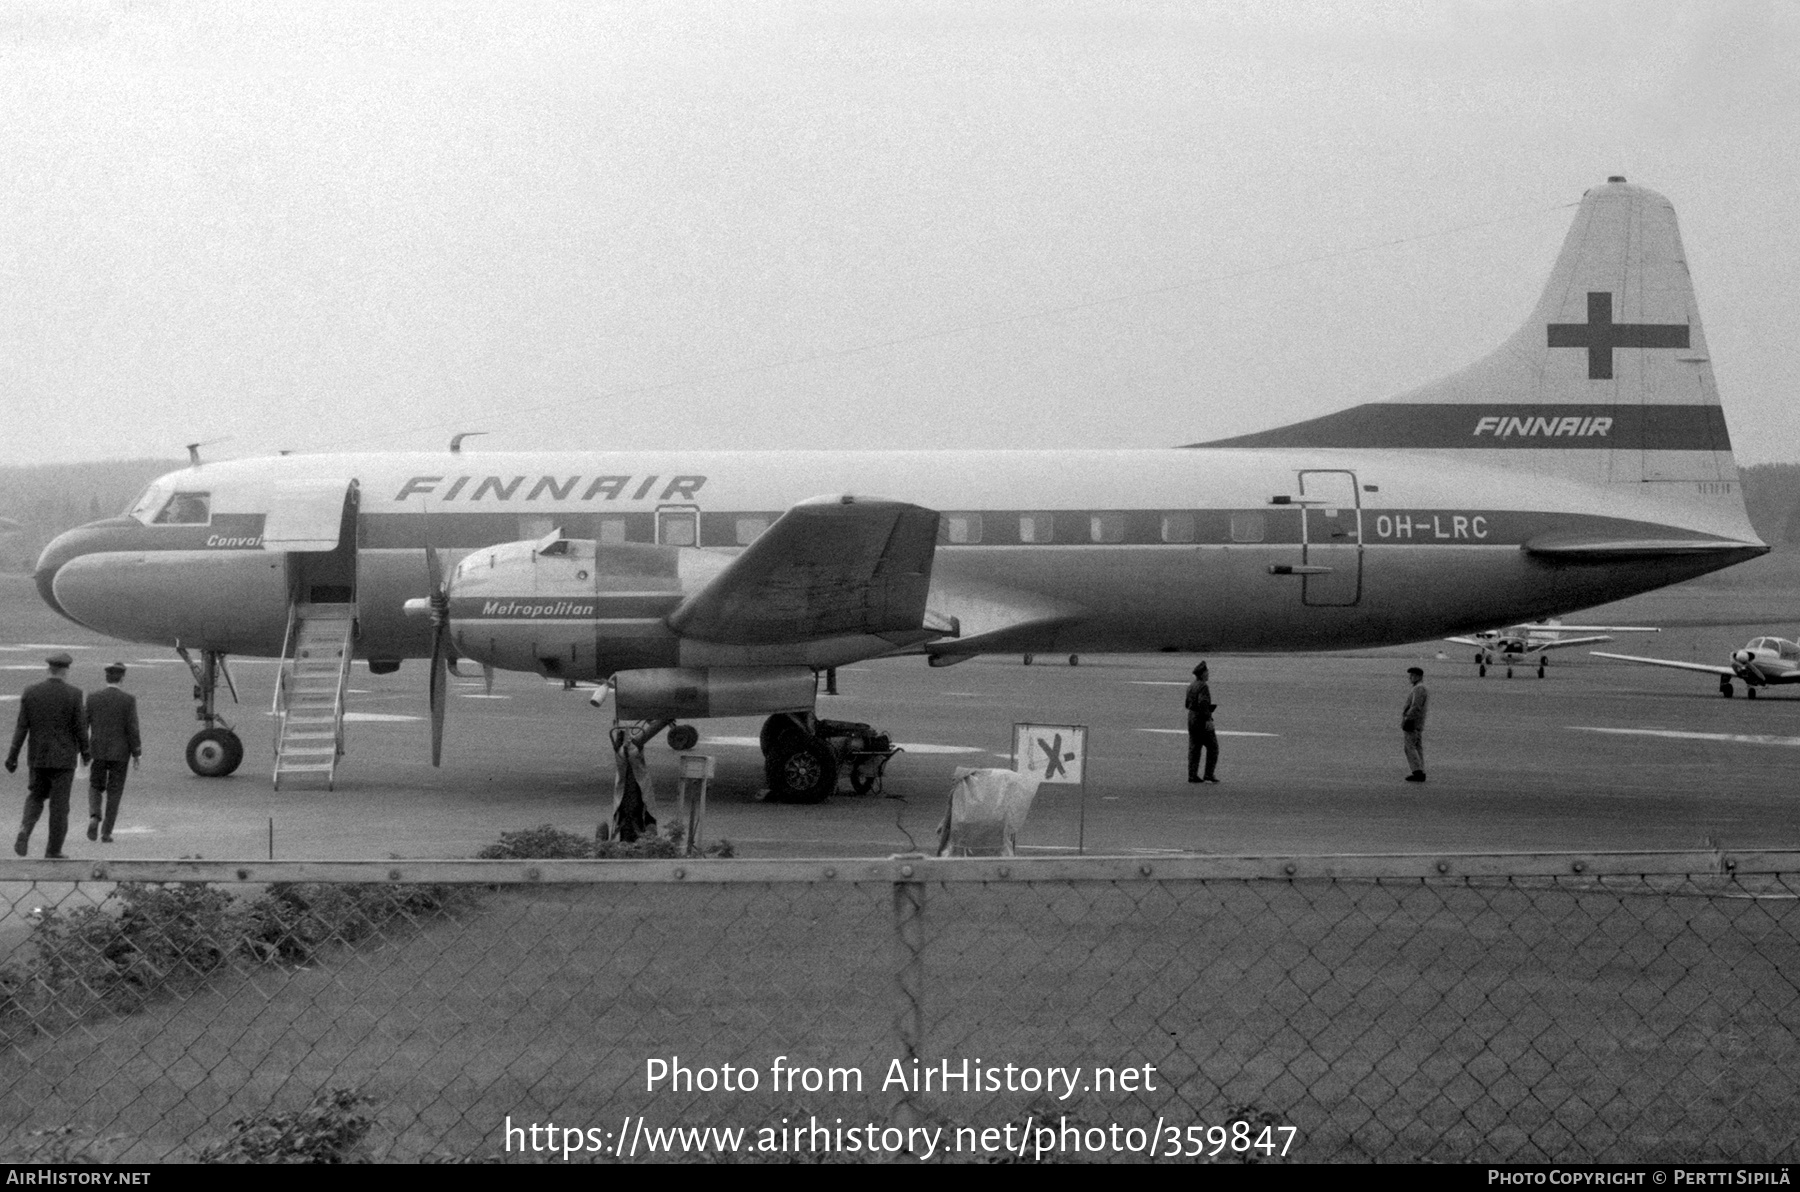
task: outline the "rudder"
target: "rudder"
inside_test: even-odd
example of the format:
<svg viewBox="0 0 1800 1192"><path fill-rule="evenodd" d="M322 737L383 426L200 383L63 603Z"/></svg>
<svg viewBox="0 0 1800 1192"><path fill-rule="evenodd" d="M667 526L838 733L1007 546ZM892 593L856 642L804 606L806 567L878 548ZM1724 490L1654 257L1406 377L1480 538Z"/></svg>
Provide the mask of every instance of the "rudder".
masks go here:
<svg viewBox="0 0 1800 1192"><path fill-rule="evenodd" d="M1457 373L1391 399L1264 432L1196 446L1215 447L1390 449L1432 453L1477 451L1482 464L1551 475L1592 484L1678 485L1697 495L1739 499L1735 464L1673 206L1661 195L1617 177L1586 192L1539 302L1526 323L1495 351Z"/></svg>

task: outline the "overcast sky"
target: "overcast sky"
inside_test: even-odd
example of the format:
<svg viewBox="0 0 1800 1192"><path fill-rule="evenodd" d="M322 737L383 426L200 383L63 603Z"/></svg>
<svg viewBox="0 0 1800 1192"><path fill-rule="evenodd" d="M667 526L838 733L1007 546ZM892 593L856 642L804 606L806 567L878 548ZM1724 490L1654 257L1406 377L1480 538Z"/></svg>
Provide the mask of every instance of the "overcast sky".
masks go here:
<svg viewBox="0 0 1800 1192"><path fill-rule="evenodd" d="M1584 189L1618 172L1675 202L1740 462L1800 461L1800 6L1785 0L1589 3L815 3L457 3L429 0L0 0L0 463L175 454L196 439L216 458L292 449L438 449L455 430L487 430L481 448L1160 446L1247 432L1394 395L1482 355L1528 314Z"/></svg>

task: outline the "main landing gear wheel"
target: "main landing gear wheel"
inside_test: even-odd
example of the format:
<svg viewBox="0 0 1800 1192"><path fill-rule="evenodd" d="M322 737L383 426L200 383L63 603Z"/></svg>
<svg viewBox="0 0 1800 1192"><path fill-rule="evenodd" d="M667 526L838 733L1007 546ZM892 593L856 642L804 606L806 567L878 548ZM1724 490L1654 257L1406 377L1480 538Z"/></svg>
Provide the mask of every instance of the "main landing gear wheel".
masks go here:
<svg viewBox="0 0 1800 1192"><path fill-rule="evenodd" d="M1546 660L1540 659L1537 670L1537 676L1540 680L1545 678L1547 664Z"/></svg>
<svg viewBox="0 0 1800 1192"><path fill-rule="evenodd" d="M1751 699L1757 698L1757 692L1754 687L1746 686L1746 698Z"/></svg>
<svg viewBox="0 0 1800 1192"><path fill-rule="evenodd" d="M1721 696L1725 698L1732 698L1734 695L1734 690L1730 678L1721 676L1719 687Z"/></svg>
<svg viewBox="0 0 1800 1192"><path fill-rule="evenodd" d="M832 751L823 743L814 738L794 734L784 737L767 756L766 767L772 797L783 801L808 804L822 802L835 790L837 778L837 763Z"/></svg>
<svg viewBox="0 0 1800 1192"><path fill-rule="evenodd" d="M693 749L699 741L699 732L693 725L674 725L667 730L667 740L669 747L677 751L685 751Z"/></svg>
<svg viewBox="0 0 1800 1192"><path fill-rule="evenodd" d="M186 761L192 771L200 777L223 777L231 774L238 768L244 758L244 748L241 741L235 733L227 729L209 728L196 733L187 744Z"/></svg>

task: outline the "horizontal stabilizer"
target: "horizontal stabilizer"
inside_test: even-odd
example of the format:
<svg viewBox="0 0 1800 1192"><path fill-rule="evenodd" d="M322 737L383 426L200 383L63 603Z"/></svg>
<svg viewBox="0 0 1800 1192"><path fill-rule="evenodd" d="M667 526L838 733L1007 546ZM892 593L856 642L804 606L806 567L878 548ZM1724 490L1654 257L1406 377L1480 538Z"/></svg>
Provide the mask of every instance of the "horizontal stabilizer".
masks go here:
<svg viewBox="0 0 1800 1192"><path fill-rule="evenodd" d="M668 617L669 627L686 639L740 645L808 642L848 635L918 635L926 626L926 604L936 543L938 513L915 505L843 496L804 502L790 509L707 584L687 597Z"/></svg>

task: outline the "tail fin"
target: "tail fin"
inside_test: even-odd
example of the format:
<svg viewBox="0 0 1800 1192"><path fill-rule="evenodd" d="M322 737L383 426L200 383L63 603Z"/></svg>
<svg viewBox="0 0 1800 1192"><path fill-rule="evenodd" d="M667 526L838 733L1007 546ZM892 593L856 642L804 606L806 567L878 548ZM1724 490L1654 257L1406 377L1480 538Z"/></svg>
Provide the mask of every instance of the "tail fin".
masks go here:
<svg viewBox="0 0 1800 1192"><path fill-rule="evenodd" d="M1683 492L1741 502L1733 456L1673 208L1661 195L1616 177L1586 192L1542 296L1528 321L1502 347L1457 373L1394 398L1277 429L1196 446L1217 447L1392 449L1430 452L1477 451L1480 463L1596 484L1680 485Z"/></svg>

